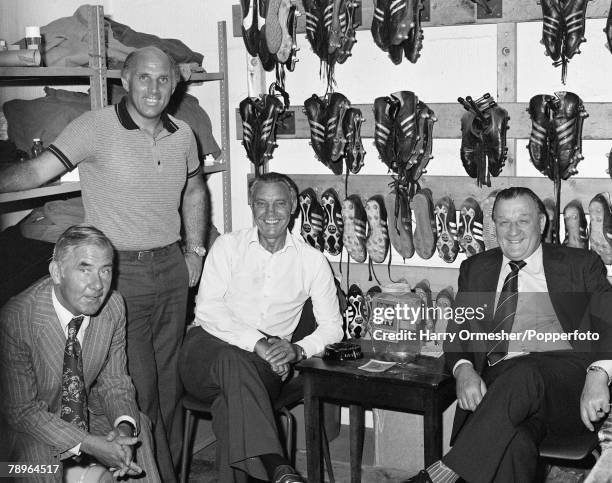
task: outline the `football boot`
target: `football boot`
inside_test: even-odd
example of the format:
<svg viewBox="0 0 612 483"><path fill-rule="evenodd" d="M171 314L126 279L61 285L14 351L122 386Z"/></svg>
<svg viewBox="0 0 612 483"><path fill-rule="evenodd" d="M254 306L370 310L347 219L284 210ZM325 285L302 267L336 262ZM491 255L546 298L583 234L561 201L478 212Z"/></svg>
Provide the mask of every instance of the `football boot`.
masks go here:
<svg viewBox="0 0 612 483"><path fill-rule="evenodd" d="M239 103L239 110L242 121L243 138L242 143L249 159L252 163L257 164L257 153L256 144L254 140L259 138L259 123L257 117L257 109L255 103L255 98L247 97Z"/></svg>
<svg viewBox="0 0 612 483"><path fill-rule="evenodd" d="M258 8L258 0L241 0L241 9L243 21L241 26L242 34L246 49L251 56L255 57L258 55L259 45L258 14L257 10Z"/></svg>
<svg viewBox="0 0 612 483"><path fill-rule="evenodd" d="M389 7L390 19L390 37L392 45L400 45L409 38L410 33L414 26L414 0L391 0Z"/></svg>
<svg viewBox="0 0 612 483"><path fill-rule="evenodd" d="M342 244L344 227L341 203L336 192L333 188L329 188L321 195L321 202L324 212L324 227L323 232L324 248L329 254L334 256L340 254L342 250Z"/></svg>
<svg viewBox="0 0 612 483"><path fill-rule="evenodd" d="M350 102L342 93L334 92L329 97L326 112L326 150L329 154L329 166L334 174L341 174L343 170L343 163L341 159L344 151L344 146L346 142L342 128L342 122L345 112L350 106Z"/></svg>
<svg viewBox="0 0 612 483"><path fill-rule="evenodd" d="M404 259L413 257L415 251L413 239L412 220L412 215L409 200L401 191L398 191L385 197L385 201L388 220L388 227L391 244L399 254Z"/></svg>
<svg viewBox="0 0 612 483"><path fill-rule="evenodd" d="M482 131L476 128L478 120L475 114L471 112L465 112L461 119L462 141L461 140L460 154L463 166L469 176L477 179L478 186L486 185L490 187L490 181L487 164L488 164L482 136Z"/></svg>
<svg viewBox="0 0 612 483"><path fill-rule="evenodd" d="M400 106L394 120L394 131L396 138L396 153L400 169L410 164L414 157L417 140L417 114L418 98L412 91L401 91L390 95L399 102Z"/></svg>
<svg viewBox="0 0 612 483"><path fill-rule="evenodd" d="M549 176L551 165L552 148L551 143L552 129L552 119L551 102L555 97L543 94L538 94L530 99L528 110L532 123L532 127L528 147L530 158L536 169L545 175Z"/></svg>
<svg viewBox="0 0 612 483"><path fill-rule="evenodd" d="M349 196L344 200L342 208L342 217L344 226L343 239L343 243L351 258L357 262L361 263L365 261L367 256L366 241L366 235L367 215L363 206L361 199L357 193Z"/></svg>
<svg viewBox="0 0 612 483"><path fill-rule="evenodd" d="M572 247L585 249L588 248L588 225L581 201L574 199L567 204L563 211L563 215L565 227L565 238L563 244Z"/></svg>
<svg viewBox="0 0 612 483"><path fill-rule="evenodd" d="M481 208L478 203L474 198L469 197L464 200L460 210L460 218L457 236L460 245L468 257L484 251L483 230L483 213Z"/></svg>
<svg viewBox="0 0 612 483"><path fill-rule="evenodd" d="M395 156L395 138L393 133L395 117L399 108L399 103L395 98L389 97L379 97L374 100L373 108L375 124L374 137L374 144L379 153L379 156L382 162L387 165L390 170L397 173L398 167Z"/></svg>
<svg viewBox="0 0 612 483"><path fill-rule="evenodd" d="M438 254L445 262L450 263L454 262L459 251L459 246L457 236L457 227L456 212L453 200L449 196L445 196L437 201L434 209L434 213L436 218L437 245Z"/></svg>
<svg viewBox="0 0 612 483"><path fill-rule="evenodd" d="M347 295L347 311L345 312L347 316L346 324L349 338L359 339L365 335L367 328L367 322L369 318L368 307L361 289L356 284L352 284L349 288Z"/></svg>
<svg viewBox="0 0 612 483"><path fill-rule="evenodd" d="M563 10L565 29L565 35L563 45L563 53L569 60L576 54L580 53L579 47L581 43L586 41L584 36L585 32L586 15L587 5L589 0L572 0L565 3Z"/></svg>
<svg viewBox="0 0 612 483"><path fill-rule="evenodd" d="M371 30L372 36L377 46L382 50L386 52L390 44L390 6L391 0L374 0L374 9Z"/></svg>
<svg viewBox="0 0 612 483"><path fill-rule="evenodd" d="M492 215L495 199L499 190L495 190L490 192L486 199L482 202L483 220L483 239L486 250L497 247L498 245L495 228Z"/></svg>
<svg viewBox="0 0 612 483"><path fill-rule="evenodd" d="M296 4L294 1L290 9L288 20L288 29L290 33L291 37L291 43L289 53L287 60L284 64L287 69L292 73L295 69L295 65L299 60L297 57L297 52L300 50L297 45L297 26L298 22L297 18L302 15L298 9Z"/></svg>
<svg viewBox="0 0 612 483"><path fill-rule="evenodd" d="M366 242L366 249L372 261L376 263L383 263L387 256L389 248L389 238L387 212L382 195L373 195L366 203L365 209L368 223L368 228Z"/></svg>
<svg viewBox="0 0 612 483"><path fill-rule="evenodd" d="M273 151L278 145L276 142L276 131L279 115L283 113L285 108L283 102L277 97L273 95L264 95L264 104L260 123L261 127L259 141L260 150L263 154L262 161L265 162L272 158Z"/></svg>
<svg viewBox="0 0 612 483"><path fill-rule="evenodd" d="M433 111L425 104L419 101L418 130L418 137L417 144L415 148L416 153L416 161L410 171L412 181L418 181L423 174L426 173L426 168L430 160L433 159L432 153L433 145L433 127L437 119Z"/></svg>
<svg viewBox="0 0 612 483"><path fill-rule="evenodd" d="M416 224L415 230L413 238L416 252L421 258L426 259L431 258L436 249L436 240L437 236L432 193L429 187L418 191L414 196L411 203L414 212Z"/></svg>
<svg viewBox="0 0 612 483"><path fill-rule="evenodd" d="M336 62L340 64L344 63L352 54L351 52L354 45L357 41L356 38L356 29L361 24L357 21L356 10L359 5L360 7L360 0L344 0L342 5L344 10L344 22L341 14L341 27L344 31L340 48L336 53Z"/></svg>
<svg viewBox="0 0 612 483"><path fill-rule="evenodd" d="M562 55L563 27L563 19L560 2L559 0L540 0L543 17L543 36L541 42L545 47L547 56L548 54L553 61L558 61Z"/></svg>
<svg viewBox="0 0 612 483"><path fill-rule="evenodd" d="M571 92L555 92L557 99L552 101L554 106L554 112L552 120L554 135L553 149L561 178L565 180L577 172L576 166L584 157L582 154L582 129L584 120L588 115L585 110L583 103L579 96Z"/></svg>
<svg viewBox="0 0 612 483"><path fill-rule="evenodd" d="M363 147L361 136L361 126L364 121L360 108L350 108L346 114L344 120L344 130L346 138L345 159L346 159L347 171L356 174L360 171L364 164L365 151Z"/></svg>
<svg viewBox="0 0 612 483"><path fill-rule="evenodd" d="M408 39L403 42L404 54L407 59L412 63L416 63L421 54L421 51L423 46L424 34L421 25L421 13L424 7L423 0L413 0L414 11L413 18L413 23L414 25L409 34Z"/></svg>
<svg viewBox="0 0 612 483"><path fill-rule="evenodd" d="M500 106L496 106L489 109L487 112L489 123L483 131L482 136L487 149L488 165L488 170L491 175L496 177L501 173L506 161L508 149L506 145L506 135L508 128L508 123L509 119L508 112Z"/></svg>
<svg viewBox="0 0 612 483"><path fill-rule="evenodd" d="M301 234L306 242L318 250L323 251L323 235L324 211L318 200L316 193L312 188L307 188L298 196L298 201L301 217Z"/></svg>
<svg viewBox="0 0 612 483"><path fill-rule="evenodd" d="M327 151L326 136L326 124L327 107L323 99L314 94L304 102L304 111L307 117L310 129L310 143L318 160L328 167L329 161L329 155Z"/></svg>
<svg viewBox="0 0 612 483"><path fill-rule="evenodd" d="M590 248L599 254L605 265L612 265L612 212L609 193L605 192L596 195L591 201L589 205L590 222L589 235Z"/></svg>

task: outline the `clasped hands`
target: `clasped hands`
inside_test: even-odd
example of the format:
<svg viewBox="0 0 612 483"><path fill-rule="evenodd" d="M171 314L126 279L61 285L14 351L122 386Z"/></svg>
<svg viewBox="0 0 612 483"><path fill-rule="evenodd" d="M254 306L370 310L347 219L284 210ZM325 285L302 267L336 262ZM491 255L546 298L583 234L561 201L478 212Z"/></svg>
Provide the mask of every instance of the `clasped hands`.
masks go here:
<svg viewBox="0 0 612 483"><path fill-rule="evenodd" d="M105 436L100 436L89 434L83 442L81 446L82 451L92 456L98 461L106 466L112 472L114 477L121 477L127 475L134 476L142 473L143 469L133 461L133 446L138 443L138 438L131 435L131 428L127 425L120 423L118 427L113 429Z"/></svg>
<svg viewBox="0 0 612 483"><path fill-rule="evenodd" d="M255 346L255 351L257 355L269 363L273 371L280 376L283 381L286 379L289 373L291 363L296 362L301 358L295 345L286 340L275 337L261 338Z"/></svg>

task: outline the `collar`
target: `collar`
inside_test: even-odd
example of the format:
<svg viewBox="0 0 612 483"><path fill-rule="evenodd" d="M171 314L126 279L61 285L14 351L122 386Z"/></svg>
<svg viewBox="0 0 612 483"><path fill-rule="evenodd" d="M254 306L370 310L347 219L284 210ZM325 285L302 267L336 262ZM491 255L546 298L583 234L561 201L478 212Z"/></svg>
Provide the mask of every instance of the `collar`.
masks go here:
<svg viewBox="0 0 612 483"><path fill-rule="evenodd" d="M528 257L524 260L526 263L525 267L521 270L533 274L537 274L542 272L543 268L543 256L542 245L540 244L536 250ZM504 255L503 254L502 267L506 268L511 260Z"/></svg>
<svg viewBox="0 0 612 483"><path fill-rule="evenodd" d="M115 105L115 111L119 121L126 130L136 130L140 129L131 116L127 108L127 96L124 96L119 103ZM160 117L163 127L170 133L176 132L179 128L177 124L175 124L164 109Z"/></svg>
<svg viewBox="0 0 612 483"><path fill-rule="evenodd" d="M57 297L55 291L55 287L53 287L52 292L52 303L55 310L57 316L60 322L64 334L67 334L67 328L70 322L70 321L76 316L63 306ZM84 333L85 330L89 324L90 320L90 316L84 316L83 321L79 330L79 336Z"/></svg>
<svg viewBox="0 0 612 483"><path fill-rule="evenodd" d="M286 233L285 242L284 246L279 250L274 253L280 253L287 250L290 247L296 248L295 241L294 241L292 233L287 229ZM258 229L255 225L250 231L248 235L248 242L249 246L255 244L261 246L258 236Z"/></svg>

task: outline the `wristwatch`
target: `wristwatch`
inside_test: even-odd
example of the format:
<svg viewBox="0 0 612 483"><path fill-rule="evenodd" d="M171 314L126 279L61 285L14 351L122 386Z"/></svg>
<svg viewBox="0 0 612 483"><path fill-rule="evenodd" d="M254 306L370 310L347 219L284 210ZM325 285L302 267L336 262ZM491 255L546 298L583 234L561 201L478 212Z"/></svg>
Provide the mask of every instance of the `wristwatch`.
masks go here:
<svg viewBox="0 0 612 483"><path fill-rule="evenodd" d="M301 345L295 344L294 344L298 350L300 357L299 361L296 362L299 362L306 359L307 357L306 353L304 349Z"/></svg>
<svg viewBox="0 0 612 483"><path fill-rule="evenodd" d="M197 245L188 245L186 246L185 247L185 253L192 252L199 256L199 257L203 257L206 255L207 251L205 247Z"/></svg>

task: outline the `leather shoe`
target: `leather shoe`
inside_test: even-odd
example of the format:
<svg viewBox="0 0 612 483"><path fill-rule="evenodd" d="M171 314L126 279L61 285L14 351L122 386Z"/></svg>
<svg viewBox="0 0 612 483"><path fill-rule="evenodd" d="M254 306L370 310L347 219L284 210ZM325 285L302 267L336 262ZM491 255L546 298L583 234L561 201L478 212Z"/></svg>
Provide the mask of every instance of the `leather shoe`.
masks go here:
<svg viewBox="0 0 612 483"><path fill-rule="evenodd" d="M305 481L297 472L294 468L288 465L280 465L275 470L271 481L274 483L305 483Z"/></svg>
<svg viewBox="0 0 612 483"><path fill-rule="evenodd" d="M410 478L404 482L402 483L433 483L433 482L428 473L426 470L421 470L418 474Z"/></svg>

